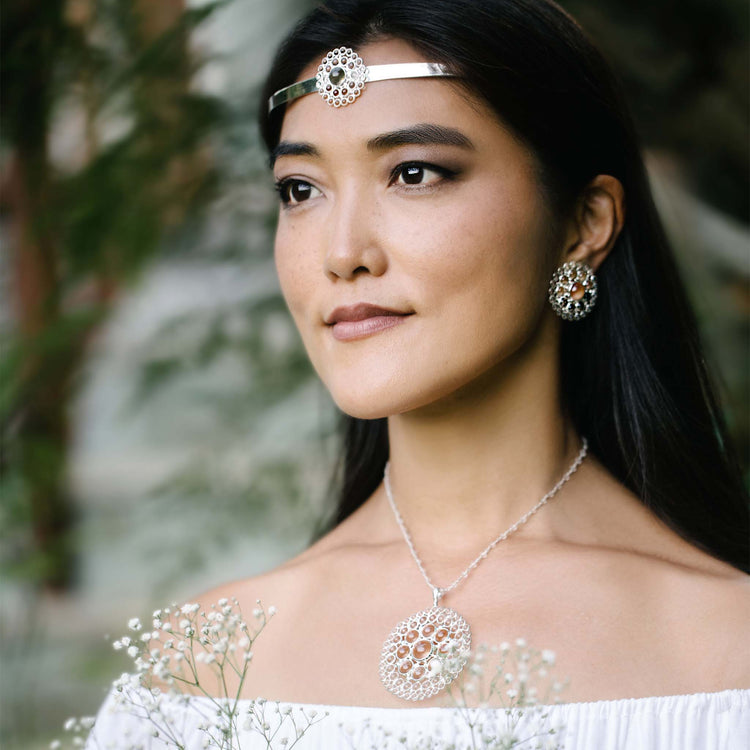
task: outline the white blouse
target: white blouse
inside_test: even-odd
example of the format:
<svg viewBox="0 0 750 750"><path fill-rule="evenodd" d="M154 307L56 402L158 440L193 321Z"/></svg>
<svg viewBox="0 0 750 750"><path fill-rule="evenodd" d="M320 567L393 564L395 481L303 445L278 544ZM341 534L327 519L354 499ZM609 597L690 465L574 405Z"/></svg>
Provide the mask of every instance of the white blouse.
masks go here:
<svg viewBox="0 0 750 750"><path fill-rule="evenodd" d="M244 700L238 702L238 734L233 749L252 750L295 747L299 750L456 750L507 747L500 741L511 736L523 741L535 736L542 743L524 742L519 748L545 747L572 750L748 750L750 746L750 689L734 689L720 692L559 704L532 710L477 709L466 712L456 708L383 708L282 703ZM215 722L216 708L209 698L190 696L179 698L163 696L156 722L161 725L160 737L154 737L155 724L141 717L151 696L144 689L134 703L120 705L113 690L100 710L93 732L86 746L87 750L126 749L161 750L180 746L190 750L221 746L206 743L210 725ZM295 744L299 729L308 728Z"/></svg>

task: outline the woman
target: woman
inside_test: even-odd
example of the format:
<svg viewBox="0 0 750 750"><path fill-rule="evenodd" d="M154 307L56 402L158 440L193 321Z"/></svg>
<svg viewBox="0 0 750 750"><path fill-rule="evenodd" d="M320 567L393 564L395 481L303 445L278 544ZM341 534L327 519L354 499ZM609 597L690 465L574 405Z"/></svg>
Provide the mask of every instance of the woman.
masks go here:
<svg viewBox="0 0 750 750"><path fill-rule="evenodd" d="M444 625L453 643L495 644L520 637L557 653L557 670L571 685L555 715L567 726L566 748L739 747L748 732L750 669L746 635L750 604L747 504L719 410L710 389L693 321L653 204L632 124L607 66L573 20L548 0L439 1L330 0L299 24L279 50L265 86L261 122L281 202L275 251L281 286L310 358L347 420L342 492L333 528L302 555L260 578L232 583L201 598L204 602L234 595L246 610L259 598L279 611L257 646L243 696L328 706L333 718L380 722L405 733L440 725L443 735L461 731L449 709L421 711L445 703L429 680L462 681L449 667L428 666L441 644L435 633ZM315 747L345 747L334 720L306 738ZM416 621L421 649L406 636Z"/></svg>

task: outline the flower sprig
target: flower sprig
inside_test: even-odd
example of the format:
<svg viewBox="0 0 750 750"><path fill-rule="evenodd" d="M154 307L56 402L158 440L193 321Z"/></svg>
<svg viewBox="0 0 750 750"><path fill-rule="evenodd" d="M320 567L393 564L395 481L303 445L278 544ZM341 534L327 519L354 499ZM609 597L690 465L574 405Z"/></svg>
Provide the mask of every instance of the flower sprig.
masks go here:
<svg viewBox="0 0 750 750"><path fill-rule="evenodd" d="M555 748L559 746L557 738L562 726L549 726L549 705L562 702L561 695L568 685L568 679L561 683L550 674L557 658L553 651L530 648L525 639L519 638L512 644L504 642L497 646L480 645L475 651L461 654L451 652L444 658L448 662L455 659L467 660L463 675L445 690L450 703L459 710L469 729L472 743L469 747L496 750L521 747ZM487 711L493 707L505 710Z"/></svg>
<svg viewBox="0 0 750 750"><path fill-rule="evenodd" d="M280 705L261 698L245 701L240 698L253 657L253 645L276 612L275 606L264 608L259 599L249 622L243 617L238 600L224 598L204 609L196 602L154 610L149 628L138 617L128 620L128 633L113 641L113 649L126 653L133 660L134 670L123 674L112 683L112 711L121 711L137 720L143 736L160 740L163 746L184 750L187 746L188 729L179 716L188 704L198 721L196 729L203 737L203 746L226 750L241 750L243 735L261 735L268 748L291 749L322 716L313 712L288 712ZM99 740L93 718L69 719L65 724L70 746L98 748ZM131 737L123 747L138 747L142 739ZM58 739L50 745L53 750L62 750L62 743Z"/></svg>

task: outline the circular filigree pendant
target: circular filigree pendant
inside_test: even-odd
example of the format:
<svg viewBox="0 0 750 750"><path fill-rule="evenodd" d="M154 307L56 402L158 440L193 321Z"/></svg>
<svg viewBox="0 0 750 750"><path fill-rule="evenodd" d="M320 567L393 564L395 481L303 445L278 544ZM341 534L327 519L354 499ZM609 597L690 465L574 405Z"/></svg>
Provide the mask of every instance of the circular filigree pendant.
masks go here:
<svg viewBox="0 0 750 750"><path fill-rule="evenodd" d="M341 47L327 53L319 65L316 77L316 87L318 92L327 103L335 107L345 106L355 101L365 86L368 71L361 58L350 48Z"/></svg>
<svg viewBox="0 0 750 750"><path fill-rule="evenodd" d="M436 606L419 612L398 623L384 643L381 655L379 674L383 685L397 697L415 701L434 696L452 682L461 672L467 660L471 642L470 629L463 617L450 608Z"/></svg>
<svg viewBox="0 0 750 750"><path fill-rule="evenodd" d="M590 312L596 302L597 294L597 282L595 274L586 263L578 261L570 261L565 263L555 271L549 286L549 300L556 313L565 320L572 321L580 320Z"/></svg>

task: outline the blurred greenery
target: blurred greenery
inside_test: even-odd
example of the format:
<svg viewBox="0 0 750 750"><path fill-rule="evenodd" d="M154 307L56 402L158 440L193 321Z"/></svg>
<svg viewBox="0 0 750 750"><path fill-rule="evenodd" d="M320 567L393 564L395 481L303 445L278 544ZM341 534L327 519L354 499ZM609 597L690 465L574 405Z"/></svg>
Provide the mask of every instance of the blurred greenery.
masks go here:
<svg viewBox="0 0 750 750"><path fill-rule="evenodd" d="M122 0L104 2L48 0L32 2L10 0L2 5L2 146L7 158L2 204L13 222L11 269L17 301L15 328L6 333L5 348L9 350L2 388L3 474L21 474L14 485L25 499L7 508L5 534L16 541L12 562L16 571L35 570L38 584L64 589L74 581L76 558L71 539L75 511L64 478L70 434L68 406L89 341L126 284L132 282L169 239L171 229L196 216L215 193L220 179L207 141L225 119L223 102L190 89L190 80L200 63L187 47L191 32L222 6L221 2L184 10L179 2L169 6ZM62 168L51 161L50 140L57 128L65 128L72 107L83 121L78 157ZM119 132L112 133L108 123L120 121ZM9 513L25 503L29 513ZM23 551L18 541L27 538Z"/></svg>
<svg viewBox="0 0 750 750"><path fill-rule="evenodd" d="M272 277L271 238L275 205L255 124L259 79L268 60L254 60L242 85L226 89L198 84L207 69L229 71L236 62L223 44L202 45L203 29L242 5L248 18L283 26L314 4L311 0L210 2L186 6L183 0L8 0L0 6L0 183L0 231L10 252L0 268L13 295L0 295L5 318L0 365L1 492L0 513L0 572L19 589L0 617L3 664L0 741L28 747L36 733L55 724L81 697L55 687L66 673L81 675L81 693L93 707L114 661L102 641L94 646L83 624L54 635L60 601L49 592L75 593L80 561L92 556L86 505L71 477L75 442L83 428L79 399L95 385L94 369L113 354L105 346L121 308L162 268L187 268L204 279L214 304L190 304L170 313L151 309L152 324L118 362L128 386L115 415L122 430L139 417L150 421L144 450L170 469L147 483L129 466L105 479L118 510L102 522L113 538L126 537L133 558L149 561L148 572L132 563L144 598L175 589L207 566L216 549L225 551L253 534L300 540L312 530L324 509L311 496L328 470L336 415L316 394L313 374ZM750 22L744 1L565 0L561 4L580 20L622 78L665 206L679 194L683 212L665 216L721 381L731 426L746 460L750 443L748 419L748 201ZM226 268L244 292L212 285L216 268ZM64 654L42 657L46 643L64 643ZM179 460L164 458L179 441ZM269 31L258 21L257 44ZM35 713L44 704L48 715L43 721Z"/></svg>

